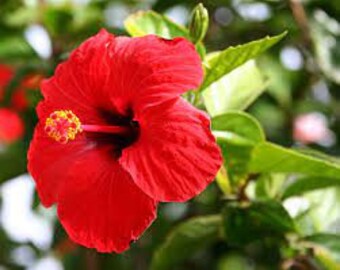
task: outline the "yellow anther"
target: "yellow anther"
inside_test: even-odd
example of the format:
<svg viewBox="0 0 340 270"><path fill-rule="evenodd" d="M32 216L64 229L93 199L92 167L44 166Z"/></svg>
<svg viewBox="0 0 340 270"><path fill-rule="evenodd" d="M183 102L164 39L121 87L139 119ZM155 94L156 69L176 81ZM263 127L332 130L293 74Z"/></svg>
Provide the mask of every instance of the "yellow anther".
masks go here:
<svg viewBox="0 0 340 270"><path fill-rule="evenodd" d="M68 141L75 139L78 133L82 132L81 123L78 117L70 110L60 110L52 112L46 120L45 125L45 131L49 137L65 145Z"/></svg>

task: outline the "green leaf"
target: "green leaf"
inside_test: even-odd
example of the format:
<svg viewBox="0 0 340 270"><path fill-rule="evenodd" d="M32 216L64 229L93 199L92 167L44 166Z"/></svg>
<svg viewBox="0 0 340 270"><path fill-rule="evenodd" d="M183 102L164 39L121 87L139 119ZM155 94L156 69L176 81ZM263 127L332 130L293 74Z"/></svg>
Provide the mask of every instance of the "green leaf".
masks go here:
<svg viewBox="0 0 340 270"><path fill-rule="evenodd" d="M225 162L225 166L227 170L228 176L232 184L235 184L242 180L246 177L248 170L247 166L251 156L251 152L255 144L263 142L265 140L265 136L259 123L251 115L241 112L228 112L228 113L212 118L212 129L222 150L223 155Z"/></svg>
<svg viewBox="0 0 340 270"><path fill-rule="evenodd" d="M309 223L310 225L302 227L304 235L310 235L322 232L334 231L336 225L340 219L340 187L330 187L325 189L317 190L304 194L303 198L308 202L309 206L306 210L305 220L309 219Z"/></svg>
<svg viewBox="0 0 340 270"><path fill-rule="evenodd" d="M135 13L131 15L124 21L124 25L127 31L131 36L136 37L144 36L149 34L153 34L159 36L163 38L170 39L177 37L184 37L190 41L190 37L188 29L183 26L176 23L167 17L163 15L153 11L149 10L150 11L140 11ZM205 54L205 49L204 45L199 41L196 45L196 49L199 54L202 58Z"/></svg>
<svg viewBox="0 0 340 270"><path fill-rule="evenodd" d="M220 170L218 172L216 176L216 182L221 191L226 195L230 195L232 191L231 187L230 182L226 168L223 165Z"/></svg>
<svg viewBox="0 0 340 270"><path fill-rule="evenodd" d="M8 25L17 27L24 26L35 23L39 20L39 13L40 15L39 9L32 7L21 7L16 10L5 16L5 20Z"/></svg>
<svg viewBox="0 0 340 270"><path fill-rule="evenodd" d="M282 238L285 233L295 231L295 225L292 219L281 204L275 201L267 200L269 201L258 201L246 206L232 205L227 205L223 212L223 219L226 237L228 242L232 244L241 245L247 244L253 241L259 240L262 237L277 237Z"/></svg>
<svg viewBox="0 0 340 270"><path fill-rule="evenodd" d="M316 258L317 262L322 265L323 268L321 269L328 270L339 270L340 268L340 263L335 261L334 258L333 259L330 253L322 249L314 249L314 255Z"/></svg>
<svg viewBox="0 0 340 270"><path fill-rule="evenodd" d="M304 177L296 180L287 187L286 188L282 196L284 199L290 197L303 194L304 193L319 189L321 189L333 186L340 186L340 182L339 179L320 177Z"/></svg>
<svg viewBox="0 0 340 270"><path fill-rule="evenodd" d="M0 60L12 60L10 61L16 60L31 59L37 56L36 55L36 54L26 41L21 37L15 36L11 36L13 37L1 38L0 39Z"/></svg>
<svg viewBox="0 0 340 270"><path fill-rule="evenodd" d="M257 145L254 149L252 155L252 159L249 166L250 172L255 173L272 172L299 173L314 176L322 176L337 179L340 181L340 164L320 159L289 149L270 143L265 142Z"/></svg>
<svg viewBox="0 0 340 270"><path fill-rule="evenodd" d="M278 197L282 192L282 188L285 182L286 182L287 176L284 174L272 173L270 174L263 174L256 180L256 184L255 189L256 198L261 199L273 199Z"/></svg>
<svg viewBox="0 0 340 270"><path fill-rule="evenodd" d="M144 36L148 34L154 34L164 38L168 38L168 39L181 36L189 38L189 34L187 29L177 24L165 16L157 13L153 11L140 11L133 14L128 17L124 22L125 27L127 31L131 36L135 37Z"/></svg>
<svg viewBox="0 0 340 270"><path fill-rule="evenodd" d="M214 57L209 58L208 67L206 73L205 79L201 87L202 90L206 88L214 82L218 80L236 68L247 62L247 61L256 57L271 47L279 41L285 36L287 32L285 32L279 35L271 37L266 37L262 39L254 41L241 45L234 47L230 47L223 51L215 54Z"/></svg>
<svg viewBox="0 0 340 270"><path fill-rule="evenodd" d="M26 150L25 146L23 142L18 142L9 146L3 150L0 154L0 183L7 180L17 176L25 172L26 172Z"/></svg>
<svg viewBox="0 0 340 270"><path fill-rule="evenodd" d="M44 24L48 31L52 36L61 36L66 34L64 33L70 32L71 30L72 25L73 21L73 16L74 16L71 9L67 6L55 6L57 7L50 6L45 10L43 14L43 18Z"/></svg>
<svg viewBox="0 0 340 270"><path fill-rule="evenodd" d="M315 245L324 249L328 250L331 254L335 256L335 257L340 263L340 235L338 234L327 234L323 233L321 234L317 234L305 237L303 240L313 245Z"/></svg>
<svg viewBox="0 0 340 270"><path fill-rule="evenodd" d="M234 141L233 138L241 138L241 140L249 142L251 144L262 142L266 139L263 131L260 125L257 120L247 113L233 111L235 112L229 112L212 118L211 129L212 127L213 132L217 132L222 136L216 138L222 142L226 142L237 145L239 144L239 140ZM223 136L223 131L227 135ZM229 134L231 138L228 138L228 134Z"/></svg>
<svg viewBox="0 0 340 270"><path fill-rule="evenodd" d="M270 94L281 106L286 107L290 105L292 97L291 98L292 92L292 80L291 75L288 70L284 68L280 62L280 59L268 56L264 56L259 59L258 63L260 69L264 75L268 80L268 86L266 90L268 94Z"/></svg>
<svg viewBox="0 0 340 270"><path fill-rule="evenodd" d="M234 253L228 253L228 255L223 257L219 260L217 269L220 270L252 270L254 269L253 264L253 262L243 255L242 254Z"/></svg>
<svg viewBox="0 0 340 270"><path fill-rule="evenodd" d="M230 110L244 110L263 92L266 86L266 83L262 74L256 65L255 61L251 60L242 65L226 75L206 88L202 94L205 106L211 116L222 114Z"/></svg>
<svg viewBox="0 0 340 270"><path fill-rule="evenodd" d="M212 215L214 216L197 217L183 223L176 227L170 234L167 239L155 253L151 265L151 270L158 270L175 269L175 265L177 265L181 262L187 259L197 251L211 244L220 238L220 231L222 220L219 215Z"/></svg>

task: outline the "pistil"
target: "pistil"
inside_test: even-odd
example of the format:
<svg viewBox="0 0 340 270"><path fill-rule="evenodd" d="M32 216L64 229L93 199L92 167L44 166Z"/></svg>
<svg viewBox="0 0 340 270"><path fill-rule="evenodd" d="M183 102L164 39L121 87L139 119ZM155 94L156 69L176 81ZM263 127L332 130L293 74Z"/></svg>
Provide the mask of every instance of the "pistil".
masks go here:
<svg viewBox="0 0 340 270"><path fill-rule="evenodd" d="M124 126L106 125L92 125L82 124L78 117L70 110L60 110L52 112L46 120L45 125L45 131L49 137L60 143L65 144L70 141L75 139L77 134L82 132L99 133L121 135L127 134L131 131L131 127Z"/></svg>

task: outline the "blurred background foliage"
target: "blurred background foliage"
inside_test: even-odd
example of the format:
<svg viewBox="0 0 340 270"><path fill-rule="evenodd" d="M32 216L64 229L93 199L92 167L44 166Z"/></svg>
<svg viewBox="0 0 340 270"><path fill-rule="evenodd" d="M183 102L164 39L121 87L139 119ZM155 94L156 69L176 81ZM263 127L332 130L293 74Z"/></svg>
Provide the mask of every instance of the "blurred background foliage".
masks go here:
<svg viewBox="0 0 340 270"><path fill-rule="evenodd" d="M211 185L198 197L186 203L160 204L157 220L130 250L121 255L97 253L78 246L70 241L58 222L53 209L43 210L34 191L33 182L26 173L26 153L36 120L35 107L41 97L39 86L42 78L52 75L56 65L68 57L69 52L85 39L104 27L113 33L121 35L138 35L156 33L168 38L179 35L190 37L188 30L176 24L188 26L191 11L199 2L192 0L93 0L0 0L0 269L60 270L81 269L97 270L102 269L162 269L205 269L228 270L313 269L340 270L340 164L336 156L340 156L340 20L340 0L213 0L201 1L210 13L209 27L203 44L198 42L196 46L204 60L207 76L199 95L190 92L184 97L208 111L213 118L212 127L224 153L225 165L217 176L216 182ZM280 42L259 56L255 53L249 57L256 47L261 51L269 41L261 41L250 48L248 56L236 51L225 56L224 73L217 79L216 72L209 72L222 61L219 54L205 54L205 52L219 51L229 47L281 33L288 30L288 34ZM158 13L140 13L130 16L138 11L151 9ZM231 58L245 65L231 67ZM256 60L245 61L256 56Z"/></svg>

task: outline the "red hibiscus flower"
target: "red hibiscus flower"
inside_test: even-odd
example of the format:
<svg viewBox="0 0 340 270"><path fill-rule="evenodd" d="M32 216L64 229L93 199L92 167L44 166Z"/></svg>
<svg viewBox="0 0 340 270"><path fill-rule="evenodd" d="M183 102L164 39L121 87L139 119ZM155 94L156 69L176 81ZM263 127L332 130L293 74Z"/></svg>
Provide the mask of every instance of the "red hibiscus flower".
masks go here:
<svg viewBox="0 0 340 270"><path fill-rule="evenodd" d="M179 94L198 87L202 79L202 69L200 60L192 44L182 38L171 40L165 40L152 35L139 38L116 37L103 30L99 34L89 39L73 52L68 60L58 66L54 76L42 82L42 91L44 99L37 108L39 120L28 155L29 163L28 167L35 181L41 201L47 207L57 202L60 221L72 239L76 242L102 252L121 252L127 249L131 241L136 240L155 218L157 202L186 201L201 192L213 179L221 164L221 154L210 131L208 117L181 98Z"/></svg>
<svg viewBox="0 0 340 270"><path fill-rule="evenodd" d="M0 108L0 144L7 144L12 143L16 141L22 137L24 132L24 126L23 122L17 113L9 109L4 108Z"/></svg>

